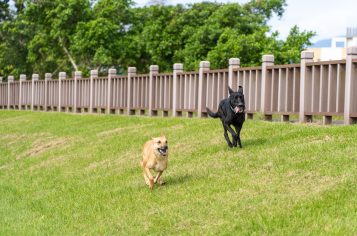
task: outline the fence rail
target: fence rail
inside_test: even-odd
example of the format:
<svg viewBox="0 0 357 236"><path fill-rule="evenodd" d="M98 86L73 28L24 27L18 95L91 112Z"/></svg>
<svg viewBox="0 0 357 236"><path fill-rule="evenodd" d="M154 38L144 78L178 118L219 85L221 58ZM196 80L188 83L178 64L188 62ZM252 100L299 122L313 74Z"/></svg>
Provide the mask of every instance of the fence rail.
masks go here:
<svg viewBox="0 0 357 236"><path fill-rule="evenodd" d="M247 117L251 118L254 113L262 113L267 120L271 120L273 115L280 115L282 121L288 121L290 115L298 115L300 122L311 121L313 115L322 115L324 124L330 124L333 116L343 116L345 124L357 123L357 47L352 47L347 50L346 60L314 62L312 52L305 51L301 53L301 64L274 65L274 55L263 55L262 65L258 67L249 67L241 68L239 59L235 58L229 59L229 69L210 70L210 63L206 61L201 62L199 71L184 72L182 64L174 64L173 73L159 73L159 68L155 65L150 66L150 74L136 74L136 67L129 67L127 76L118 76L115 69L110 69L107 77L98 77L98 71L92 70L90 78L82 78L82 72L75 72L74 78L68 78L64 72L60 72L59 79L52 79L52 74L46 74L44 79L40 79L38 74L32 75L31 80L26 80L26 75L21 75L19 80L15 81L13 76L9 76L5 83L0 76L0 109L25 109L51 111L84 112L100 112L126 114L130 115L137 114L154 116L160 114L164 116L181 116L185 114L189 117L196 115L201 118L207 116L206 107L216 111L220 101L228 96L228 85L235 91L241 85L245 94Z"/></svg>

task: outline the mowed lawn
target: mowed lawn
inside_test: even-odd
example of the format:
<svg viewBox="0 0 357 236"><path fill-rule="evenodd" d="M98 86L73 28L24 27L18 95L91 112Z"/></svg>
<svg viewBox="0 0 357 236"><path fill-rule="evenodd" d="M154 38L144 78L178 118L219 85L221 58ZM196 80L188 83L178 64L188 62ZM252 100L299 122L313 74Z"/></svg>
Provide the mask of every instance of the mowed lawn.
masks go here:
<svg viewBox="0 0 357 236"><path fill-rule="evenodd" d="M106 115L78 115L58 113L7 111L0 111L0 235L156 235L327 235L357 235L357 126L327 126L270 122L255 120L247 120L241 133L243 149L229 149L224 139L220 121L214 119L149 117ZM143 145L146 140L165 133L169 141L170 159L168 169L163 175L168 184L156 187L152 191L145 185L139 164Z"/></svg>

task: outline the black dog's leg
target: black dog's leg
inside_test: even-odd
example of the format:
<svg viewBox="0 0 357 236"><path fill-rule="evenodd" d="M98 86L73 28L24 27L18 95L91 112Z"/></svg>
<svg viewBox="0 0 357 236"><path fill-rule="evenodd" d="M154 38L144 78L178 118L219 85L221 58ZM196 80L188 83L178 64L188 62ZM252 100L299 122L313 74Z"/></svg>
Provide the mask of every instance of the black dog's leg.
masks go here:
<svg viewBox="0 0 357 236"><path fill-rule="evenodd" d="M240 134L242 127L242 125L234 125L235 129L236 129L237 137L238 144L240 148L242 148L241 139L240 138Z"/></svg>
<svg viewBox="0 0 357 236"><path fill-rule="evenodd" d="M230 126L227 122L223 122L223 124L225 131L225 135L226 139L227 139L228 135L227 136L226 138L226 129L227 130L231 133L232 137L232 141L234 142L230 143L233 145L231 146L228 144L231 148L233 146L236 147L237 145L237 135L236 133Z"/></svg>
<svg viewBox="0 0 357 236"><path fill-rule="evenodd" d="M233 145L230 140L228 135L227 130L225 126L223 120L222 123L224 130L224 136L226 140L229 147L233 147Z"/></svg>

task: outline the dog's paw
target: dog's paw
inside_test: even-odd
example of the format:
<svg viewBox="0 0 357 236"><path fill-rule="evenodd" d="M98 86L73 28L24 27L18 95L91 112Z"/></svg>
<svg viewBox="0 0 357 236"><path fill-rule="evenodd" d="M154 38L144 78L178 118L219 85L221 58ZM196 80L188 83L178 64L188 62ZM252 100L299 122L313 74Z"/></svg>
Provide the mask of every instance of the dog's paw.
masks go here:
<svg viewBox="0 0 357 236"><path fill-rule="evenodd" d="M158 183L161 185L165 185L166 183L163 179L159 179Z"/></svg>
<svg viewBox="0 0 357 236"><path fill-rule="evenodd" d="M149 188L152 189L153 189L154 185L154 180L152 179L150 180L149 181Z"/></svg>

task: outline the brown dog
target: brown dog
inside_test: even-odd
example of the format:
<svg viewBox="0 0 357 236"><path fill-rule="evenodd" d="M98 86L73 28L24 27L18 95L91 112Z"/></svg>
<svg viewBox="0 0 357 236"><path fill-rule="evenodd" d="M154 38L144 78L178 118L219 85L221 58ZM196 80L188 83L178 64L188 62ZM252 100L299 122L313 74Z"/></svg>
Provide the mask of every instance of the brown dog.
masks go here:
<svg viewBox="0 0 357 236"><path fill-rule="evenodd" d="M163 172L167 167L168 159L168 144L167 140L165 136L160 136L162 137L153 138L145 143L143 150L143 160L141 161L141 165L143 169L143 173L146 184L149 185L150 189L153 189L154 183L158 182L161 186L164 182L161 176ZM158 173L156 177L152 176L151 169Z"/></svg>

